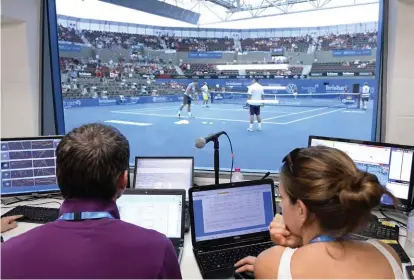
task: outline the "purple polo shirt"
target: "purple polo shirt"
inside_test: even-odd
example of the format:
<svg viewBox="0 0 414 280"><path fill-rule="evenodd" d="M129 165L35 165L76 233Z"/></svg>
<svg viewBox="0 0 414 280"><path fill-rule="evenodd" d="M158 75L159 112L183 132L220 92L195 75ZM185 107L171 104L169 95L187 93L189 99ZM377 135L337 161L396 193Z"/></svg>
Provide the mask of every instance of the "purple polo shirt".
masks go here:
<svg viewBox="0 0 414 280"><path fill-rule="evenodd" d="M178 261L171 241L162 234L155 231L142 228L119 220L119 213L115 202L111 201L78 199L74 200L65 200L59 212L64 213L94 211L108 211L115 219L86 220L82 221L69 221L59 220L43 225L2 243L1 248L1 278L64 278L68 279L81 278L86 279L97 278L140 279L163 278L178 279L182 278Z"/></svg>

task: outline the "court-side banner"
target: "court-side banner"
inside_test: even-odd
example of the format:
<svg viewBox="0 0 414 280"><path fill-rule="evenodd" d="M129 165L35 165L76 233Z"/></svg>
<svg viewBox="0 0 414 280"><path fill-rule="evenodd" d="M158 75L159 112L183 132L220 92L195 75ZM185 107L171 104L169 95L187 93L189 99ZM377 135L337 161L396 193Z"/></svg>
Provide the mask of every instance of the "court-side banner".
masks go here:
<svg viewBox="0 0 414 280"><path fill-rule="evenodd" d="M271 49L271 54L274 55L284 55L284 48L275 48Z"/></svg>
<svg viewBox="0 0 414 280"><path fill-rule="evenodd" d="M81 50L81 46L69 43L59 43L59 51L68 52L80 52Z"/></svg>
<svg viewBox="0 0 414 280"><path fill-rule="evenodd" d="M332 55L336 57L351 56L368 56L372 55L372 50L370 49L362 49L358 50L336 50L332 51Z"/></svg>
<svg viewBox="0 0 414 280"><path fill-rule="evenodd" d="M188 58L222 58L222 53L220 52L189 52L188 54Z"/></svg>
<svg viewBox="0 0 414 280"><path fill-rule="evenodd" d="M253 78L258 79L306 79L308 75L172 75L165 74L161 75L155 75L155 78L164 79L244 79L248 78L253 79Z"/></svg>
<svg viewBox="0 0 414 280"><path fill-rule="evenodd" d="M375 73L373 72L368 71L354 72L334 72L330 71L332 72L313 72L309 73L309 76L312 77L339 77L337 76L344 77L353 77L357 76L364 77L375 76Z"/></svg>
<svg viewBox="0 0 414 280"><path fill-rule="evenodd" d="M376 80L371 77L358 77L350 79L339 78L337 79L333 78L328 80L322 79L259 79L259 83L263 86L265 86L265 94L292 94L296 92L299 94L326 93L343 93L347 92L351 93L355 90L359 92L364 84L367 83L370 87L371 96L376 98ZM248 78L238 79L199 79L199 87L203 82L207 82L210 91L217 91L221 92L225 87L225 91L243 92L247 93L248 88L252 83L252 79ZM166 85L172 82L180 84L184 88L194 79L156 79L156 83Z"/></svg>

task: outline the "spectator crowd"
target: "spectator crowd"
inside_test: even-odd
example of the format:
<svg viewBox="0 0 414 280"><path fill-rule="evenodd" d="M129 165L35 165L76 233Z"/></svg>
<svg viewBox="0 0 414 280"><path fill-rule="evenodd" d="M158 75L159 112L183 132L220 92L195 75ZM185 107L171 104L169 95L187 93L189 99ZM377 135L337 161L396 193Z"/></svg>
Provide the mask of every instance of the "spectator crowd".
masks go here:
<svg viewBox="0 0 414 280"><path fill-rule="evenodd" d="M168 34L148 35L106 31L88 30L78 30L73 26L66 27L59 25L58 30L59 40L76 43L84 43L100 49L112 49L117 48L130 49L134 47L142 45L153 50L162 50L160 49L195 52L222 51L264 51L268 52L273 50L282 48L287 51L294 52L323 51L342 50L365 49L371 49L377 47L377 32L371 32L347 34L327 34L323 36L314 36L310 35L266 38L252 38L240 39L240 47L234 42L239 39L224 37L225 38L179 37L174 34Z"/></svg>

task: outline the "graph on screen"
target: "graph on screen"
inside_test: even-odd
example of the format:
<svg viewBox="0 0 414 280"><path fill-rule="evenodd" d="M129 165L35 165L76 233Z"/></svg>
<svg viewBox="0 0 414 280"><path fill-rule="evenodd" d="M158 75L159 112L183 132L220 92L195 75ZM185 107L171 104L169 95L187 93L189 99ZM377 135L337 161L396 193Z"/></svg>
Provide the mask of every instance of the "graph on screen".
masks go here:
<svg viewBox="0 0 414 280"><path fill-rule="evenodd" d="M2 141L1 146L1 188L3 194L12 193L44 191L49 190L58 190L56 175L56 153L55 151L60 139L37 139L35 140L24 140Z"/></svg>

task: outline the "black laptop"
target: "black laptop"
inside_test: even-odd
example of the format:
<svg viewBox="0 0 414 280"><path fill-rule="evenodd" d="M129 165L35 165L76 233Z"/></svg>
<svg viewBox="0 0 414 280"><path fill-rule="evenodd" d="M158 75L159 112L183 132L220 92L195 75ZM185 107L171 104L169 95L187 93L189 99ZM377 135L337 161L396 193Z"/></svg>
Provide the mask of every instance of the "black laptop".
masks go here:
<svg viewBox="0 0 414 280"><path fill-rule="evenodd" d="M126 189L121 197L117 201L119 211L121 220L146 228L155 230L167 236L173 243L179 263L182 257L184 242L184 218L185 190L163 189Z"/></svg>
<svg viewBox="0 0 414 280"><path fill-rule="evenodd" d="M234 274L234 264L241 259L248 256L255 256L274 245L270 239L269 226L275 214L274 189L274 182L270 179L250 181L190 188L189 192L190 214L193 251L203 278L208 279L227 278Z"/></svg>

